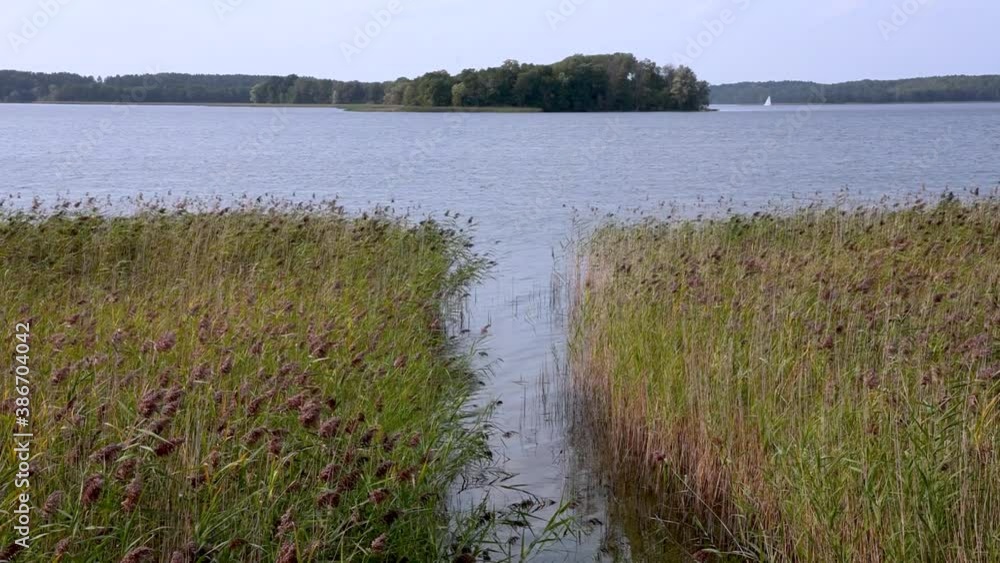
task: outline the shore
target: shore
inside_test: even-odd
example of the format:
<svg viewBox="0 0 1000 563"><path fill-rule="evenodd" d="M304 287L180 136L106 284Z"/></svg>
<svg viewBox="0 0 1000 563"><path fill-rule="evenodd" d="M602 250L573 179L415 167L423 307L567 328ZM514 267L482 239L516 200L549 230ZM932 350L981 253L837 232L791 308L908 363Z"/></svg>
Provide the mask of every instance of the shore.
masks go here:
<svg viewBox="0 0 1000 563"><path fill-rule="evenodd" d="M243 103L189 103L167 102L122 102L118 103L106 102L64 101L66 102L38 101L28 105L104 105L117 106L122 105L145 106L185 106L208 107L245 107L266 109L271 108L290 108L339 110L355 112L394 112L435 113L539 113L543 111L539 108L509 107L463 107L441 106L415 106L372 104L265 104Z"/></svg>

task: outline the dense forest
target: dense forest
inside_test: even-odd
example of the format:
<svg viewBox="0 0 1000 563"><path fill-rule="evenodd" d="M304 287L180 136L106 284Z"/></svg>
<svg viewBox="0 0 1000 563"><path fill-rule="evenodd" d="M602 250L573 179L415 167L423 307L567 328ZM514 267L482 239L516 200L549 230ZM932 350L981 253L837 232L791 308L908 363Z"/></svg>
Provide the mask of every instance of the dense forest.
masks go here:
<svg viewBox="0 0 1000 563"><path fill-rule="evenodd" d="M895 103L918 102L1000 101L1000 75L967 76L957 75L891 80L867 80L828 84L800 81L760 82L745 82L711 86L711 104L762 104L770 95L774 103Z"/></svg>
<svg viewBox="0 0 1000 563"><path fill-rule="evenodd" d="M492 107L515 107L538 108L547 111L634 111L699 110L708 105L708 84L698 80L694 72L686 67L659 66L650 60L638 60L633 54L620 54L591 56L575 55L552 65L523 64L516 61L507 61L500 66L483 69L467 69L454 76L444 70L427 73L415 79L402 78L386 83L341 82L292 76L271 78L255 86L250 94L253 103L324 103L353 104L358 103L415 106Z"/></svg>
<svg viewBox="0 0 1000 563"><path fill-rule="evenodd" d="M501 66L483 69L467 69L454 76L444 70L427 73L414 79L402 78L386 82L343 81L296 76L200 75L175 74L131 75L97 78L65 73L51 74L0 70L0 102L65 101L100 102L246 103L267 104L377 104L413 106L504 107L538 108L547 111L635 111L699 110L708 105L709 87L688 67L659 66L651 60L639 60L632 54L592 55L575 55L552 65L525 64L507 60Z"/></svg>
<svg viewBox="0 0 1000 563"><path fill-rule="evenodd" d="M266 76L237 75L197 75L174 73L111 76L102 78L66 73L44 73L0 70L0 102L31 102L38 101L61 102L119 102L132 103L155 102L190 103L245 103L249 101L250 91L254 85L266 79Z"/></svg>

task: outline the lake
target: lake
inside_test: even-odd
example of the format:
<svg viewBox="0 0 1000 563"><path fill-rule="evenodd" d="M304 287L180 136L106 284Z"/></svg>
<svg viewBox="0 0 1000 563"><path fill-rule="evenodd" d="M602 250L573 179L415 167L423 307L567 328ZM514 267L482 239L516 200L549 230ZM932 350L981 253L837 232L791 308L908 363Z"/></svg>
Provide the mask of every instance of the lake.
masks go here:
<svg viewBox="0 0 1000 563"><path fill-rule="evenodd" d="M386 204L417 216L457 211L462 221L473 216L476 246L497 260L497 266L470 298L467 322L473 336L489 325L479 349L488 353L483 365L491 370L478 401L500 400L493 421L500 430L494 441L497 460L518 486L542 499L577 501L575 509L592 533L546 557L555 561L593 559L615 533L604 482L592 473L578 444L587 442L567 420L560 390L564 335L558 305L564 288L564 247L579 226L601 215L665 214L674 203L689 213L756 210L771 204L796 205L845 193L859 201L952 189L991 189L1000 184L1000 104L974 104L730 107L699 114L515 114L355 113L324 109L165 106L0 105L0 168L6 205L26 205L30 198L152 196L269 194L289 199L336 198L351 210ZM496 503L521 499L516 492L490 491Z"/></svg>

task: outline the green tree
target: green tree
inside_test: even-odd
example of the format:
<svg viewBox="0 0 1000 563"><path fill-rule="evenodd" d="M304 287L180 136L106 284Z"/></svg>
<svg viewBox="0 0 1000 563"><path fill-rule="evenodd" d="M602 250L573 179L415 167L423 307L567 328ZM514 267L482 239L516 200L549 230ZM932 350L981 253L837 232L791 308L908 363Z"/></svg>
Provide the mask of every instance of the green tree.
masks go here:
<svg viewBox="0 0 1000 563"><path fill-rule="evenodd" d="M422 76L415 81L416 87L416 95L417 105L426 106L447 106L451 104L452 100L452 89L453 81L450 75L447 71L442 70L440 71L430 72Z"/></svg>

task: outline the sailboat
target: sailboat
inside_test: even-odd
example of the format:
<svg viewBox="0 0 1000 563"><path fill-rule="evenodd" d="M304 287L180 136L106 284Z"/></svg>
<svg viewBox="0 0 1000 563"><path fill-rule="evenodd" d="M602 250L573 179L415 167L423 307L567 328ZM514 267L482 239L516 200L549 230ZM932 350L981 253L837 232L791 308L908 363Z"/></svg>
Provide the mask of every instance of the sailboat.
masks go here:
<svg viewBox="0 0 1000 563"><path fill-rule="evenodd" d="M766 107L771 107L772 105L772 101L771 96L768 96L766 100L763 105Z"/></svg>

